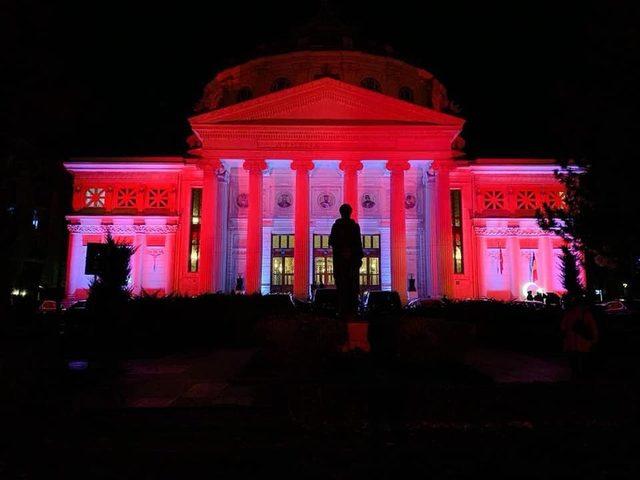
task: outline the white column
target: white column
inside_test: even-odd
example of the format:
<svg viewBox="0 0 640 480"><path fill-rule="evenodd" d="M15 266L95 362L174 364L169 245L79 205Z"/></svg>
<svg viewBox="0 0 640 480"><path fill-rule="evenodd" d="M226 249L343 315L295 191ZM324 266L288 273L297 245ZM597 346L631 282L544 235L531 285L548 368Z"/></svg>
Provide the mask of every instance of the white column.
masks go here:
<svg viewBox="0 0 640 480"><path fill-rule="evenodd" d="M390 180L390 225L391 243L390 247L391 261L391 285L393 290L397 291L403 304L407 302L407 264L406 237L406 215L404 202L405 198L404 172L410 168L408 161L404 160L395 160L387 162L386 168L391 171Z"/></svg>
<svg viewBox="0 0 640 480"><path fill-rule="evenodd" d="M425 200L424 209L424 221L425 237L424 248L425 252L424 259L425 263L426 283L425 290L428 296L434 298L438 296L438 272L436 242L435 238L437 230L435 178L434 172L429 170L424 173Z"/></svg>
<svg viewBox="0 0 640 480"><path fill-rule="evenodd" d="M227 237L228 229L229 187L229 175L227 170L219 169L217 173L218 186L216 207L217 213L217 219L216 238L214 244L216 252L216 261L218 266L217 271L213 273L217 275L217 289L225 292L233 288L233 285L227 285L227 249L228 241Z"/></svg>
<svg viewBox="0 0 640 480"><path fill-rule="evenodd" d="M538 263L538 268L541 273L540 277L541 283L545 291L553 291L553 265L554 264L552 238L546 235L539 238L538 242L538 246L540 254L540 259Z"/></svg>
<svg viewBox="0 0 640 480"><path fill-rule="evenodd" d="M512 236L507 238L507 247L509 252L510 272L510 288L512 297L517 299L522 297L520 281L520 268L521 258L519 240L516 236Z"/></svg>
<svg viewBox="0 0 640 480"><path fill-rule="evenodd" d="M436 241L437 249L438 281L438 289L442 296L452 298L454 293L453 286L453 260L452 227L450 185L449 173L452 167L449 162L443 161L437 164L435 186L437 201Z"/></svg>
<svg viewBox="0 0 640 480"><path fill-rule="evenodd" d="M477 277L478 293L480 297L486 297L487 295L486 269L486 265L485 263L488 256L487 247L487 238L484 236L477 236Z"/></svg>
<svg viewBox="0 0 640 480"><path fill-rule="evenodd" d="M174 258L175 240L176 236L175 232L170 232L166 234L164 251L165 273L165 286L164 288L166 296L174 292L174 288L173 278L174 274L173 270L174 264Z"/></svg>
<svg viewBox="0 0 640 480"><path fill-rule="evenodd" d="M83 249L82 234L69 232L68 245L67 267L66 290L66 297L71 298L75 298L75 293L78 288L84 288L84 285L80 285L81 281L84 277L84 273L85 261Z"/></svg>

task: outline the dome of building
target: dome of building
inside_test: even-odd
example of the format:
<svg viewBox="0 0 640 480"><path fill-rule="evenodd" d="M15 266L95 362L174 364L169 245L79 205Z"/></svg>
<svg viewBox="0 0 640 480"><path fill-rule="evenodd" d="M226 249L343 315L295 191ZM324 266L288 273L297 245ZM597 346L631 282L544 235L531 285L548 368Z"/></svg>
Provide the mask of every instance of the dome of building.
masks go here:
<svg viewBox="0 0 640 480"><path fill-rule="evenodd" d="M320 11L307 23L292 30L291 35L287 40L261 47L262 55L221 71L206 85L203 95L195 108L197 112L204 112L222 108L325 77L329 77L392 97L440 111L450 112L450 106L444 86L429 72L394 57L394 49L387 44L379 43L360 34L357 29L342 22L329 3L321 2Z"/></svg>
<svg viewBox="0 0 640 480"><path fill-rule="evenodd" d="M200 113L225 107L325 77L329 77L392 97L440 111L449 111L449 103L444 86L430 72L389 56L367 53L342 47L334 49L325 48L320 50L310 49L260 57L222 71L206 86L203 95L195 109ZM309 45L314 35L301 40L303 45ZM346 36L341 38L348 45L351 40Z"/></svg>

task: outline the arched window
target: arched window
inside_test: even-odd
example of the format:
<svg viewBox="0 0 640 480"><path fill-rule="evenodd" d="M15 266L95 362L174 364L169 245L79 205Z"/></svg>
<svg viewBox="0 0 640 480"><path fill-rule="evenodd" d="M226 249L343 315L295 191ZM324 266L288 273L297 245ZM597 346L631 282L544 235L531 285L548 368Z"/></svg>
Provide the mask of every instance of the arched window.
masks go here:
<svg viewBox="0 0 640 480"><path fill-rule="evenodd" d="M414 101L414 95L413 91L410 87L404 86L399 89L399 91L398 95L400 99L405 101L412 102Z"/></svg>
<svg viewBox="0 0 640 480"><path fill-rule="evenodd" d="M278 77L272 84L270 89L272 93L281 90L291 87L291 81L287 78L283 77Z"/></svg>
<svg viewBox="0 0 640 480"><path fill-rule="evenodd" d="M250 99L253 97L253 93L251 89L248 87L243 87L238 91L236 99L239 102L245 101Z"/></svg>
<svg viewBox="0 0 640 480"><path fill-rule="evenodd" d="M381 86L379 82L374 78L370 77L365 77L361 82L361 86L364 88L375 91L379 92L381 90Z"/></svg>

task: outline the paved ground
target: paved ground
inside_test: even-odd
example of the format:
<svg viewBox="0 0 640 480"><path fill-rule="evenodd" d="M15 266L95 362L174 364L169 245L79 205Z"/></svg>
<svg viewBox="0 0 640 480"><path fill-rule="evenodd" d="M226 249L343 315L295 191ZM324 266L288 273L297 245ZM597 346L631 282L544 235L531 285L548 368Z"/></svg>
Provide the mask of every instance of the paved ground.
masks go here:
<svg viewBox="0 0 640 480"><path fill-rule="evenodd" d="M230 381L251 359L255 351L250 349L233 350L225 349L212 352L197 352L189 354L174 355L153 359L129 360L124 365L124 372L114 381L104 382L76 396L75 403L76 408L151 408L176 407L200 407L226 405L251 405L253 401L251 388L243 386L231 385Z"/></svg>
<svg viewBox="0 0 640 480"><path fill-rule="evenodd" d="M460 365L411 370L379 372L372 370L366 355L338 360L323 377L303 378L270 376L259 352L244 349L202 352L126 362L124 373L114 381L97 383L71 399L73 403L20 411L2 419L3 434L0 438L0 478L178 479L203 476L223 478L258 477L339 478L464 477L573 478L637 478L640 471L639 388L633 381L567 383L567 367L561 359L487 349L472 350Z"/></svg>
<svg viewBox="0 0 640 480"><path fill-rule="evenodd" d="M543 358L537 356L508 351L503 351L485 348L476 348L466 354L463 361L467 365L488 376L494 381L500 383L508 383L555 382L568 381L571 377L571 371L565 359L560 356L554 357L547 355Z"/></svg>

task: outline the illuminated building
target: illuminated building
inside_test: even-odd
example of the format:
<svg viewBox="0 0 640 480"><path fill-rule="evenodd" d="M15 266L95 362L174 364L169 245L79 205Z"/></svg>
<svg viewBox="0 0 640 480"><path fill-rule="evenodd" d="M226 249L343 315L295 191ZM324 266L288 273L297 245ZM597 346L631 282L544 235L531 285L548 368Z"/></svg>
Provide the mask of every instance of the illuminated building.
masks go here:
<svg viewBox="0 0 640 480"><path fill-rule="evenodd" d="M86 269L88 245L102 242L109 230L117 240L135 245L131 281L133 292L193 294L233 290L240 275L247 292L291 292L305 298L313 285L332 285L332 260L327 238L341 203L350 203L361 226L366 255L361 272L362 288L398 290L405 301L412 283L420 296L522 298L528 289L561 292L558 260L562 240L539 229L533 213L544 203L563 205L563 190L552 172L558 168L550 159L465 159L461 151L463 119L448 113L449 103L444 87L429 72L392 58L348 50L306 51L263 57L221 72L207 87L198 106L200 113L189 119L194 134L189 152L183 157L76 158L64 164L74 177L73 212L68 216L69 240L67 298L83 298L92 277Z"/></svg>

